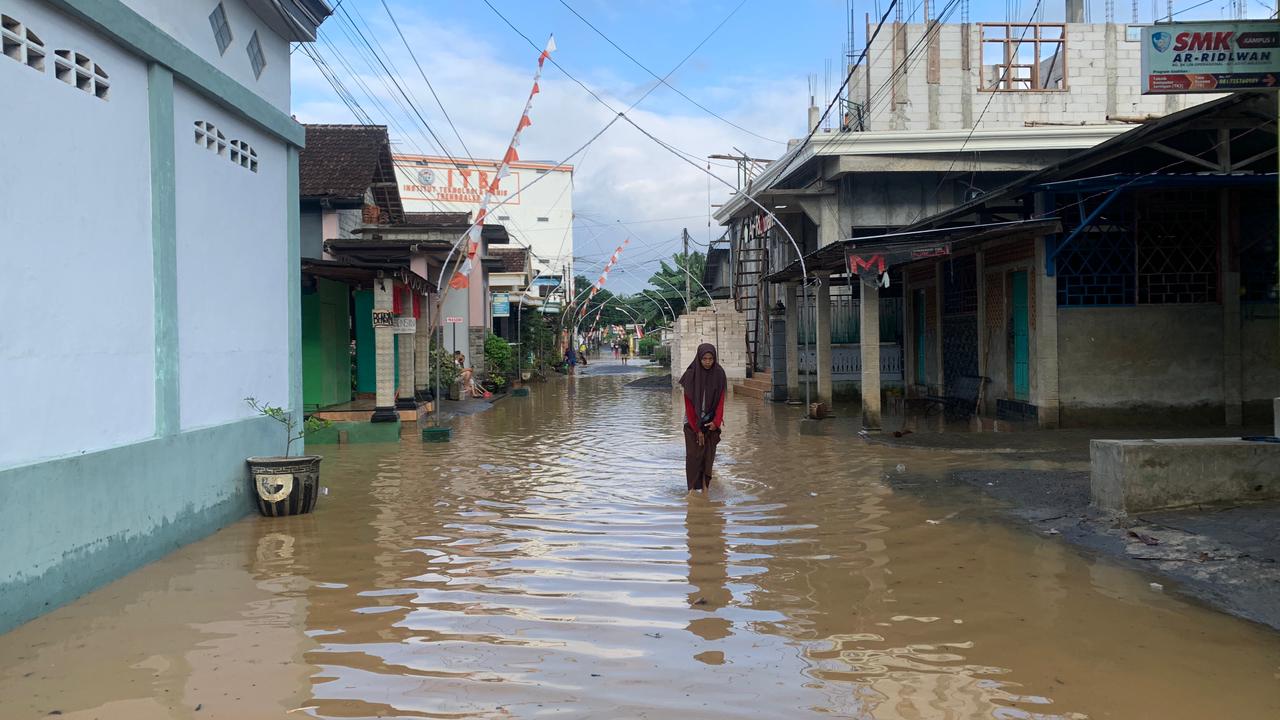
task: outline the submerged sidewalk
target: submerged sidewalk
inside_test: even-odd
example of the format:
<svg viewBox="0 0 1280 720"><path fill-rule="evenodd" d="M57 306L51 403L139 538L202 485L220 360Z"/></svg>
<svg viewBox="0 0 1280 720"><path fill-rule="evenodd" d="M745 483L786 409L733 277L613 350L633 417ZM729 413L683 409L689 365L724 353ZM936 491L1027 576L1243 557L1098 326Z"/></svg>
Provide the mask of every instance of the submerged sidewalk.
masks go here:
<svg viewBox="0 0 1280 720"><path fill-rule="evenodd" d="M978 491L996 502L988 507L998 516L1019 523L1037 534L1059 538L1087 551L1110 557L1132 568L1153 574L1152 592L1171 590L1204 601L1223 611L1280 630L1280 504L1200 507L1136 514L1116 519L1092 506L1088 465L1090 439L1240 436L1250 431L1242 428L1148 429L999 432L915 432L898 437L889 434L867 437L868 443L912 451L936 451L975 456L972 469L956 468L934 482L942 490ZM898 488L930 487L908 473L892 478ZM991 468L992 458L1001 458L1004 468Z"/></svg>

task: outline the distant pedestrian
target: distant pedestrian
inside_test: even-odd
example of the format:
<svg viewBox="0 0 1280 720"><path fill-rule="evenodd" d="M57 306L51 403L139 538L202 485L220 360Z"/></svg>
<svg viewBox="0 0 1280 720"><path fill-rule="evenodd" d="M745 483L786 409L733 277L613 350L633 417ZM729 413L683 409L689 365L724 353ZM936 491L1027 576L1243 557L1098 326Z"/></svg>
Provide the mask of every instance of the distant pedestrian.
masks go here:
<svg viewBox="0 0 1280 720"><path fill-rule="evenodd" d="M615 360L619 358L619 345L615 340L611 345L613 357Z"/></svg>
<svg viewBox="0 0 1280 720"><path fill-rule="evenodd" d="M629 339L624 339L619 345L619 349L622 362L623 365L627 365L628 359L630 352L630 346Z"/></svg>
<svg viewBox="0 0 1280 720"><path fill-rule="evenodd" d="M574 375L578 360L576 351L572 344L565 349L564 358L568 375Z"/></svg>
<svg viewBox="0 0 1280 720"><path fill-rule="evenodd" d="M587 357L589 353L588 352L588 345L584 343L579 346L579 361L584 367L588 365Z"/></svg>
<svg viewBox="0 0 1280 720"><path fill-rule="evenodd" d="M680 384L684 390L685 420L683 431L685 436L687 489L690 493L696 490L709 491L716 448L720 440L728 378L719 363L715 346L706 342L698 347L697 355L682 375Z"/></svg>

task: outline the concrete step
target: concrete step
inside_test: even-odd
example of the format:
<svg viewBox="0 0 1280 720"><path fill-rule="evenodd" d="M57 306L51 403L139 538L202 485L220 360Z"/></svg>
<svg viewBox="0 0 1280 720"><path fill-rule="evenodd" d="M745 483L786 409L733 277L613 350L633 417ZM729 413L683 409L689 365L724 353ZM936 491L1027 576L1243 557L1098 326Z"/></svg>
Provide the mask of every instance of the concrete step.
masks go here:
<svg viewBox="0 0 1280 720"><path fill-rule="evenodd" d="M734 386L734 394L743 397L748 397L752 398L763 399L768 391L754 386L743 384L739 384Z"/></svg>

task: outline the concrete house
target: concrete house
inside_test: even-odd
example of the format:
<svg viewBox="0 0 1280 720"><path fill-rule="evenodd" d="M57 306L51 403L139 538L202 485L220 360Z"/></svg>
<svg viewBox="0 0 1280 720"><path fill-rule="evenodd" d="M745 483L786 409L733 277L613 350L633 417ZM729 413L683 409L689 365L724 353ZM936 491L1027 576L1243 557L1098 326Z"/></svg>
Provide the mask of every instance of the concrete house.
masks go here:
<svg viewBox="0 0 1280 720"><path fill-rule="evenodd" d="M7 111L0 113L0 156L13 176L0 185L0 225L10 274L0 289L0 377L4 377L5 407L0 419L0 631L23 622L251 512L245 457L283 453L285 433L275 421L255 415L243 400L247 396L302 412L299 321L298 155L305 133L290 117L289 42L309 42L331 9L323 0L162 2L154 0L0 0L0 91ZM66 189L76 176L85 180L74 192Z"/></svg>
<svg viewBox="0 0 1280 720"><path fill-rule="evenodd" d="M911 311L900 277L891 273L888 288L858 283L839 244L852 240L878 240L933 215L964 204L1033 171L1045 168L1132 129L1136 123L1210 98L1149 98L1139 94L1139 47L1122 24L1083 24L1080 4L1068 2L1066 23L931 23L887 25L868 53L869 62L854 69L846 112L820 128L817 109L811 109L812 141L794 145L778 160L745 174L751 179L715 213L728 232L731 256L731 296L747 321L747 348L752 369L760 371L785 365L787 394L798 397L805 382L813 385L817 399L829 403L836 394L854 395L861 387L865 364L873 360L882 385L902 388L914 382L908 371L905 316ZM779 346L788 357L773 359L768 338L768 309L785 306L788 336ZM803 267L817 272L805 278L797 258L827 249L822 263ZM879 342L871 348L860 341L868 322L878 327ZM1035 43L1015 44L1026 32Z"/></svg>

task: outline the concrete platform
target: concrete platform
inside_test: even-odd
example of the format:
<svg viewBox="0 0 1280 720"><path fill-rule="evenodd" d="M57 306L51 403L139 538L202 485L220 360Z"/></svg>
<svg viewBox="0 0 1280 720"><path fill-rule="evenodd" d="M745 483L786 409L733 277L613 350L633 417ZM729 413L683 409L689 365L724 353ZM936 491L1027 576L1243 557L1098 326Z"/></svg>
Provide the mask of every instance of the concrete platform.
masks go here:
<svg viewBox="0 0 1280 720"><path fill-rule="evenodd" d="M410 427L417 428L417 422L407 423L402 421L375 423L369 422L367 418L357 421L335 421L327 428L308 434L306 438L307 445L379 443L398 443L403 428Z"/></svg>
<svg viewBox="0 0 1280 720"><path fill-rule="evenodd" d="M1156 440L1094 440L1090 442L1091 495L1095 505L1105 511L1121 514L1203 505L1232 504L1280 499L1280 443L1248 441L1237 438L1175 438Z"/></svg>

